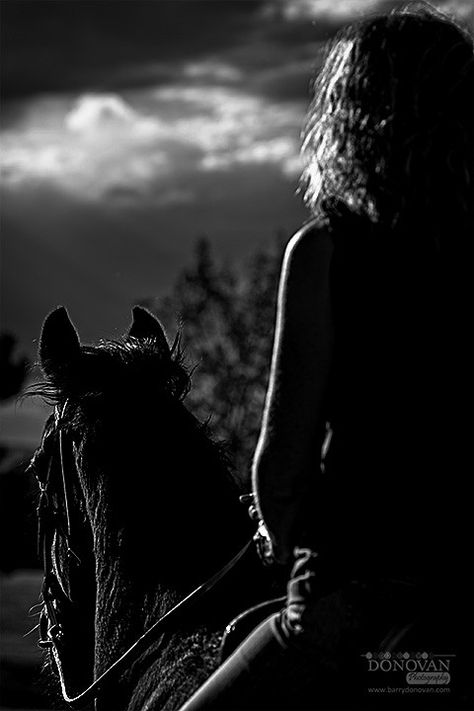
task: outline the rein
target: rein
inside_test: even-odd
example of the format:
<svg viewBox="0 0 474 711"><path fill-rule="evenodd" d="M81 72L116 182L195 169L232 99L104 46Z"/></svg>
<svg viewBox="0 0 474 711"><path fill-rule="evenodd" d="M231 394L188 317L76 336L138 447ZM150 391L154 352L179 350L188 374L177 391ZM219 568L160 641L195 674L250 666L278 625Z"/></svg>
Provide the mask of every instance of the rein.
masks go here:
<svg viewBox="0 0 474 711"><path fill-rule="evenodd" d="M49 641L59 676L63 699L74 708L78 708L95 699L103 692L105 686L114 681L125 670L126 666L136 660L140 654L144 652L159 633L163 633L175 619L215 586L239 561L251 546L250 540L226 565L204 583L199 586L157 620L135 643L88 687L75 697L68 694L58 649L53 635Z"/></svg>
<svg viewBox="0 0 474 711"><path fill-rule="evenodd" d="M69 597L64 589L54 565L50 547L56 534L59 529L67 541L67 556L79 560L70 546L71 542L70 490L66 474L63 432L59 429L59 453L61 473L61 482L64 499L66 531L60 523L57 509L50 510L51 506L49 501L48 490L51 480L53 465L53 456L50 460L45 482L39 481L40 491L40 499L38 507L38 545L42 550L44 573L42 592L44 607L40 620L40 638L38 645L51 650L58 672L63 699L74 708L80 708L98 697L108 685L119 678L120 674L145 651L158 635L169 629L171 624L215 586L241 559L252 545L252 539L228 562L224 566L165 613L89 686L76 696L71 696L68 692L60 656L63 633L58 617L56 603L62 599L70 602ZM61 412L56 408L55 413L56 426L59 426L67 405L67 400Z"/></svg>

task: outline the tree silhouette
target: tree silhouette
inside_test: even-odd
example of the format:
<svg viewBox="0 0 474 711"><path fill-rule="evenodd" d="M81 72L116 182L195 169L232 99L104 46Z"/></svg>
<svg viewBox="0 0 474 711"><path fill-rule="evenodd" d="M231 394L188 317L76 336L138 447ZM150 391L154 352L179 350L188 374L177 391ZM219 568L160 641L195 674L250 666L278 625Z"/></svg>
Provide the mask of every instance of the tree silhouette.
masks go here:
<svg viewBox="0 0 474 711"><path fill-rule="evenodd" d="M192 265L180 274L171 293L165 297L144 301L145 305L157 314L172 338L179 327L187 361L193 366L193 387L187 399L188 406L201 419L209 419L213 434L219 439L225 441L237 471L243 481L247 480L249 464L257 441L267 384L272 345L277 286L280 267L282 238L278 238L272 246L257 251L243 264L222 265L215 259L208 241L202 238L197 244Z"/></svg>

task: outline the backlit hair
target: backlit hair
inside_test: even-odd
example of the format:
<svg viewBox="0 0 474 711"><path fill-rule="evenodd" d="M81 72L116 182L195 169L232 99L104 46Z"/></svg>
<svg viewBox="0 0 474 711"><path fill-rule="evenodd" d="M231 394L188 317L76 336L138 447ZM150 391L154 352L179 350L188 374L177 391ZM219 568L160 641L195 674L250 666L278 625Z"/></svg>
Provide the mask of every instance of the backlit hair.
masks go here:
<svg viewBox="0 0 474 711"><path fill-rule="evenodd" d="M444 211L445 219L455 214L467 224L472 218L474 127L474 54L472 37L448 16L423 3L405 7L383 16L376 16L347 26L337 35L328 50L324 64L314 83L314 99L311 103L303 136L303 154L306 160L303 182L306 202L314 215L328 219L340 209L363 216L378 224L399 228L408 223L439 219L439 210Z"/></svg>

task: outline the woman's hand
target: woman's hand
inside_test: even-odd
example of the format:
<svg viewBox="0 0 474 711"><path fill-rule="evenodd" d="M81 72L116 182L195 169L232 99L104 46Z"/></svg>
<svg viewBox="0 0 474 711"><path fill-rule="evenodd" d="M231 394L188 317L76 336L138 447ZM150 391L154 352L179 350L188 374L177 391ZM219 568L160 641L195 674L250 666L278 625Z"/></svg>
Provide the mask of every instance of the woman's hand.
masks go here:
<svg viewBox="0 0 474 711"><path fill-rule="evenodd" d="M256 544L258 554L262 561L266 565L271 565L275 563L285 565L291 562L293 557L291 543L277 542L274 536L272 536L266 525L261 512L259 509L255 492L250 494L242 495L240 498L241 503L248 505L248 514L251 519L257 523L257 530L253 538Z"/></svg>

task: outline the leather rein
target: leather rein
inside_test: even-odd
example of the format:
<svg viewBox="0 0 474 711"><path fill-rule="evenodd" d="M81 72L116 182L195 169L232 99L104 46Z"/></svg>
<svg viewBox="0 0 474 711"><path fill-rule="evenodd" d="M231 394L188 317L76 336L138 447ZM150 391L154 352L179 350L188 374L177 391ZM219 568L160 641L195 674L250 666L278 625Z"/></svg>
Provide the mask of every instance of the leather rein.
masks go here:
<svg viewBox="0 0 474 711"><path fill-rule="evenodd" d="M56 407L54 413L56 428L59 434L59 452L60 486L63 497L65 522L61 521L58 508L52 506L50 489L54 470L54 452L49 461L46 478L43 482L37 477L40 489L40 498L37 511L38 517L38 547L43 559L44 578L41 592L43 607L40 618L40 638L38 645L51 651L58 672L63 699L74 708L80 708L95 699L111 684L144 652L156 638L170 627L191 605L195 604L221 580L241 559L252 545L251 538L236 555L219 570L164 614L94 681L87 688L77 695L73 696L68 691L60 656L64 634L58 614L58 604L72 602L62 583L52 553L52 545L58 532L66 539L68 559L81 563L71 547L72 538L71 511L72 492L66 470L64 436L61 425L67 405L67 400L61 411Z"/></svg>

